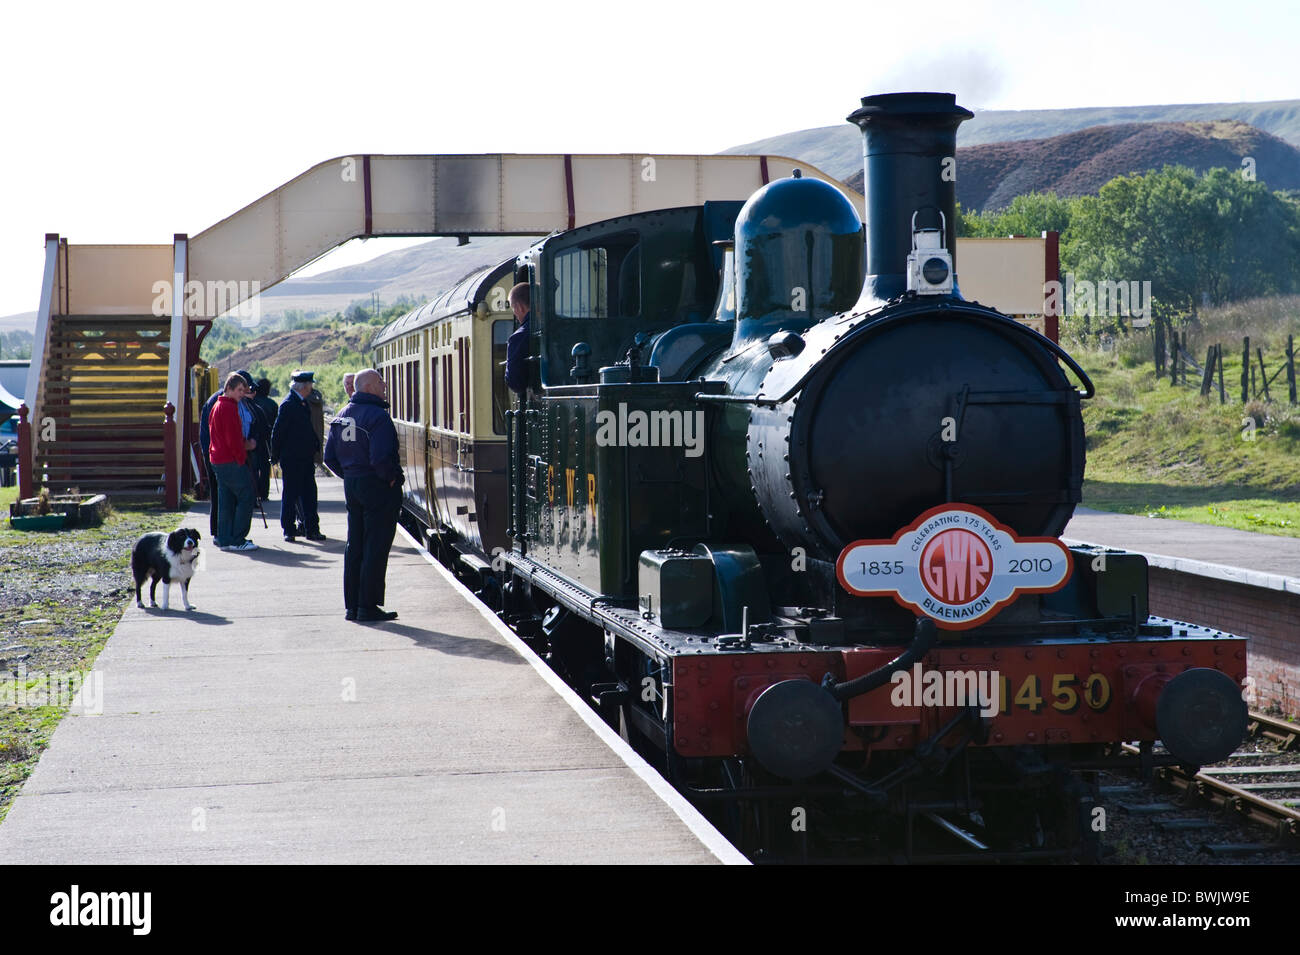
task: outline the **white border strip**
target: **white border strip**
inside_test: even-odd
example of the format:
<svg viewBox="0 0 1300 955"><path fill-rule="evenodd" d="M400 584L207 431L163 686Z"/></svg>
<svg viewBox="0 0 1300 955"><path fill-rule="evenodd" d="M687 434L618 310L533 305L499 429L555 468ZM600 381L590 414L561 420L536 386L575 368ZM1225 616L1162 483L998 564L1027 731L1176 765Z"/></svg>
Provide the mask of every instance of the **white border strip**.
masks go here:
<svg viewBox="0 0 1300 955"><path fill-rule="evenodd" d="M1215 564L1192 559L1151 553L1124 547L1123 549L1143 555L1152 566L1173 571L1293 594L1300 595L1300 578L1291 577L1226 565ZM1060 540L1068 546L1112 548L1119 545L1107 545L1064 537Z"/></svg>
<svg viewBox="0 0 1300 955"><path fill-rule="evenodd" d="M750 865L749 860L721 835L706 818L648 764L616 733L513 632L448 570L433 558L399 522L398 531L416 551L442 575L495 629L519 655L529 662L555 692L561 697L613 752L619 756L682 821L713 855L726 865Z"/></svg>

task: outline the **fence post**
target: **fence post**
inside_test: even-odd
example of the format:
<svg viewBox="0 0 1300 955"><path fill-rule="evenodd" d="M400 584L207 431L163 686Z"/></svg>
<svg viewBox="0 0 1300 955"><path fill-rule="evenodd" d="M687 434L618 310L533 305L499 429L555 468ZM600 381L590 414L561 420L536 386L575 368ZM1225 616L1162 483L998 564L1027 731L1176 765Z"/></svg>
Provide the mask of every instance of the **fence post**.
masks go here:
<svg viewBox="0 0 1300 955"><path fill-rule="evenodd" d="M1163 377L1165 370L1166 356L1165 352L1166 346L1166 339L1163 319L1157 318L1154 324L1153 345L1157 379Z"/></svg>
<svg viewBox="0 0 1300 955"><path fill-rule="evenodd" d="M17 462L19 495L20 500L36 496L33 486L34 464L31 425L28 420L29 408L25 402L19 406L18 444Z"/></svg>
<svg viewBox="0 0 1300 955"><path fill-rule="evenodd" d="M1287 350L1287 376L1289 391L1289 400L1292 405L1297 404L1297 391L1294 356L1294 344L1292 335L1288 335Z"/></svg>
<svg viewBox="0 0 1300 955"><path fill-rule="evenodd" d="M1243 405L1249 401L1248 386L1250 378L1249 343L1249 335L1243 338L1243 362L1241 374L1241 387L1242 401Z"/></svg>
<svg viewBox="0 0 1300 955"><path fill-rule="evenodd" d="M165 483L165 508L175 511L179 509L179 477L177 473L176 452L176 423L174 419L175 407L169 400L164 407L165 416L164 427Z"/></svg>
<svg viewBox="0 0 1300 955"><path fill-rule="evenodd" d="M1262 356L1262 348L1257 347L1257 354L1260 370L1260 380L1262 384L1265 400L1271 402L1271 397L1269 389L1269 381L1263 361Z"/></svg>
<svg viewBox="0 0 1300 955"><path fill-rule="evenodd" d="M1201 384L1200 393L1203 396L1208 395L1212 386L1213 378L1215 354L1214 346L1212 345L1207 347L1206 363Z"/></svg>
<svg viewBox="0 0 1300 955"><path fill-rule="evenodd" d="M1215 347L1218 370L1218 381L1219 393L1221 405L1226 404L1226 396L1224 382L1224 377L1222 347L1221 343L1217 343Z"/></svg>
<svg viewBox="0 0 1300 955"><path fill-rule="evenodd" d="M1171 387L1177 385L1178 377L1179 347L1179 340L1178 333L1171 328L1170 331L1170 371Z"/></svg>

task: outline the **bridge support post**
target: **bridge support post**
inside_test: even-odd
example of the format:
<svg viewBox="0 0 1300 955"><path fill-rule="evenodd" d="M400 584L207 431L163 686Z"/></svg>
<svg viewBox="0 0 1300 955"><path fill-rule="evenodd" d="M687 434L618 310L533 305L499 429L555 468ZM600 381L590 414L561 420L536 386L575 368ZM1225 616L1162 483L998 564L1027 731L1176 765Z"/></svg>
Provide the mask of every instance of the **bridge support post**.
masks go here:
<svg viewBox="0 0 1300 955"><path fill-rule="evenodd" d="M31 421L39 422L43 413L46 355L53 317L65 313L64 305L67 295L66 283L62 281L67 269L67 244L55 233L47 233L45 237L46 255L40 302L34 334L33 349L26 382L24 408ZM20 443L19 469L21 486L22 476L27 479L26 490L19 491L25 498L33 495L32 485L36 466L36 444L28 423L26 444Z"/></svg>
<svg viewBox="0 0 1300 955"><path fill-rule="evenodd" d="M164 467L166 506L172 509L179 508L179 492L183 467L182 444L176 437L176 427L173 415L179 412L184 417L187 409L188 381L187 367L188 355L188 317L185 310L185 289L188 278L188 238L186 234L174 234L170 345L168 361L167 416L164 426Z"/></svg>

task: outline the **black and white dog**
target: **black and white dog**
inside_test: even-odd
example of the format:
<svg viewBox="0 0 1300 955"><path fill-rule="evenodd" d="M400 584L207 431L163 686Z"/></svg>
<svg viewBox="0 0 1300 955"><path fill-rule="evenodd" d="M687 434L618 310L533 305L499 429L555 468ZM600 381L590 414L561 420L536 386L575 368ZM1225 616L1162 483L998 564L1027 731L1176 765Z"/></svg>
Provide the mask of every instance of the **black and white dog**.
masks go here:
<svg viewBox="0 0 1300 955"><path fill-rule="evenodd" d="M146 534L134 545L132 556L132 569L136 586L137 606L143 608L141 589L146 580L152 578L150 585L151 606L158 607L154 597L157 583L161 581L164 586L162 610L169 609L170 583L179 581L185 610L194 610L188 599L188 585L197 568L195 563L199 554L200 532L191 528L181 528L169 534L154 532Z"/></svg>

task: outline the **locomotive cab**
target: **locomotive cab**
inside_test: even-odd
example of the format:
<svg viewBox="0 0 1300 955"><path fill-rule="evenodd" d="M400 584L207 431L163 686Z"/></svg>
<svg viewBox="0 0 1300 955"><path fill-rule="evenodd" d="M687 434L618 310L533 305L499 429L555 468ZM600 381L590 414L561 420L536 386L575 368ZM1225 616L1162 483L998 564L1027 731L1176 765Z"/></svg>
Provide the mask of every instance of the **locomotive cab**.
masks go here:
<svg viewBox="0 0 1300 955"><path fill-rule="evenodd" d="M731 237L741 202L723 201L611 219L547 238L522 255L517 263L517 275L527 274L532 296L531 355L535 357L535 388L553 388L584 383L581 367L576 373L574 348L580 345L591 379L599 369L626 361L628 351L641 339L649 344L677 325L707 323L717 297L723 251L714 244Z"/></svg>

